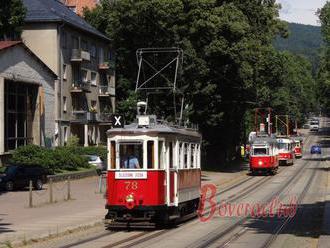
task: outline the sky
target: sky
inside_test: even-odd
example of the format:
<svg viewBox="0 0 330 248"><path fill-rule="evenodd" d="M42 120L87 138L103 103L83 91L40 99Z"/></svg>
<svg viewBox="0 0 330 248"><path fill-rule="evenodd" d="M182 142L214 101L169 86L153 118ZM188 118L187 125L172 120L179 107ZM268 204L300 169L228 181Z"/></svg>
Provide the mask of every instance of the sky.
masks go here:
<svg viewBox="0 0 330 248"><path fill-rule="evenodd" d="M280 11L280 19L290 22L313 25L316 26L320 26L320 24L318 20L318 18L315 13L316 13L317 9L322 8L327 1L328 0L278 0L276 1L282 5L282 9Z"/></svg>

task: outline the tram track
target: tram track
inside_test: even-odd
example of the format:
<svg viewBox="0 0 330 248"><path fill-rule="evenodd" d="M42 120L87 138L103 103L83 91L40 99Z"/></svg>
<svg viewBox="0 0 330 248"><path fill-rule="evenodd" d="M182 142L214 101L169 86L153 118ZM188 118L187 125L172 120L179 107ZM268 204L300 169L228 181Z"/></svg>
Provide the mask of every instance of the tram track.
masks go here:
<svg viewBox="0 0 330 248"><path fill-rule="evenodd" d="M173 230L174 229L166 229L159 232L149 235L147 235L151 233L147 231L143 232L107 245L103 247L111 247L118 246L124 244L128 242L135 241L134 244L135 245L141 244L151 239L156 238ZM224 199L228 203L236 201L252 193L256 190L274 177L275 176L265 176L256 182L246 187ZM113 235L119 232L114 231L107 231L107 232L88 238L79 241L65 246L61 246L61 248L67 248L75 246L82 245L87 243L92 242L110 235ZM250 176L249 177L239 181L218 192L216 195L217 196L221 195L252 181L257 177ZM191 219L184 222L186 224L179 227L185 229L197 223L199 219ZM209 214L210 207L206 207L204 215ZM284 167L280 167L277 175L284 171ZM230 233L234 228L230 228L226 233ZM309 143L309 135L306 140L306 144ZM141 239L139 238L146 236L146 237ZM126 246L130 248L130 245ZM217 186L217 191L219 188Z"/></svg>
<svg viewBox="0 0 330 248"><path fill-rule="evenodd" d="M273 234L266 240L262 246L262 248L266 248L271 247L271 246L275 241L281 232L294 220L298 218L298 214L300 217L302 213L302 210L300 210L300 212L298 208L298 212L294 217L288 217L278 226ZM297 202L298 205L302 203L306 195L312 184L312 183L316 176L317 171L315 170L314 169L312 174L305 185L303 190L298 199ZM321 162L320 163L320 160L317 164L318 167Z"/></svg>
<svg viewBox="0 0 330 248"><path fill-rule="evenodd" d="M286 225L290 222L292 218L288 217L284 222L283 225L279 226L279 227L275 233L273 234L267 239L262 247L265 248L270 247L270 246L276 239L281 230L283 230ZM245 227L236 232L227 239L220 245L216 246L219 247L226 247L231 243L238 239L245 234L248 230L249 229ZM245 223L248 219L248 217L245 217L234 224L221 233L221 235L216 235L220 237L219 238L219 239L215 239L214 241L205 246L207 246L216 241L220 239L221 236L227 235L228 234L234 230L239 226ZM316 172L315 169L312 175L305 186L303 191L300 196L298 200L298 204L300 204L307 192L310 187L311 183L315 177ZM304 151L305 153L307 148L307 144L310 144L312 142L310 134L306 139L305 142L305 146ZM306 165L308 164L308 160L302 165L304 169L300 171L299 174L303 174L307 169ZM290 184L294 184L289 179L288 182L284 185L287 185L283 188L289 187ZM299 178L297 172L294 177L294 181L297 181ZM281 192L283 196L283 190L281 190L277 192ZM204 246L198 246L201 247L206 247ZM270 199L274 197L273 195Z"/></svg>
<svg viewBox="0 0 330 248"><path fill-rule="evenodd" d="M249 185L241 190L230 196L224 199L226 202L231 203L240 199L243 199L255 191L270 180L274 178L273 176L266 176L256 182L255 184ZM133 238L128 238L128 241L122 242L119 244L123 244L129 241L134 241L134 243L123 247L130 247L133 245L135 246L143 243L150 240L151 239L156 238L164 234L166 234L172 231L174 229L167 229L160 232L156 233L139 240L137 240ZM255 177L250 176L252 177L250 177L239 182L217 193L216 196L220 196L219 195L229 191L238 187L249 181L253 180ZM198 222L198 218L197 220L193 220L183 226L181 226L181 230L189 228L192 225L196 224ZM205 209L207 211L203 214L205 215L209 214L210 206ZM104 247L113 247L114 244L110 244L106 246ZM285 169L281 169L278 174L279 174ZM227 233L228 233L233 230L231 229L226 232ZM299 170L299 168L298 168L294 171ZM306 160L306 162L303 166L308 162ZM145 235L148 234L147 232ZM188 246L191 247L193 246ZM201 246L204 247L206 246Z"/></svg>
<svg viewBox="0 0 330 248"><path fill-rule="evenodd" d="M261 247L262 248L267 248L271 246L281 232L292 220L296 218L296 216L292 217L289 216L285 218L285 219L281 224L276 227L275 232L268 237ZM243 227L238 231L234 233L231 237L227 239L221 244L216 247L220 248L224 248L228 246L232 243L237 240L249 231L250 228L246 227ZM312 181L315 179L316 173L315 169L313 173L310 177L307 182L304 187L304 188L297 201L297 204L301 204L306 194L310 188ZM248 219L247 217L244 222L243 222L239 224L244 224ZM286 190L287 193L290 190ZM280 197L281 200L284 197ZM308 169L307 167L306 170Z"/></svg>
<svg viewBox="0 0 330 248"><path fill-rule="evenodd" d="M244 223L249 219L248 215L247 217L244 217L233 223L228 225L225 229L221 228L221 230L217 230L211 233L213 234L209 235L208 235L201 239L204 240L197 245L191 244L186 247L202 248L207 247L211 245L217 241L222 237L229 234L233 231L238 227ZM292 184L294 184L306 170L307 169L306 165L309 161L305 161L305 163L303 163L303 169L299 168L302 167L300 166L295 170L293 178L292 177L287 180L284 185L281 186L280 189L275 192L269 197L264 201L267 202L271 201L271 200L282 192ZM236 232L232 235L231 235L229 239L225 239L227 240L218 246L219 247L224 247L228 246L228 244L235 240L236 240L246 232L244 229L240 229L240 231ZM238 199L233 199L236 200Z"/></svg>
<svg viewBox="0 0 330 248"><path fill-rule="evenodd" d="M230 203L245 197L250 194L256 190L261 186L266 183L271 179L274 178L271 176L266 176L258 181L256 184L249 185L248 187L244 188L234 195L232 195L225 199L226 202ZM166 230L162 230L164 231L160 233L155 233L155 235L147 236L146 238L139 240L130 240L135 242L125 247L131 247L132 245L136 246L137 245L142 244L147 241L148 241L153 238L156 238L164 234L171 232L174 229L170 229ZM215 195L217 196L223 193L242 185L246 182L251 180L256 177L249 177L252 179L247 180L247 179L242 182L235 184L236 187L230 186L230 187L219 192ZM196 224L197 221L198 223L198 219L197 219L181 227L181 231L188 228L192 225ZM206 210L207 210L211 209L210 208L209 206ZM205 213L206 214L210 213L209 212L209 211ZM111 245L107 247L112 247Z"/></svg>

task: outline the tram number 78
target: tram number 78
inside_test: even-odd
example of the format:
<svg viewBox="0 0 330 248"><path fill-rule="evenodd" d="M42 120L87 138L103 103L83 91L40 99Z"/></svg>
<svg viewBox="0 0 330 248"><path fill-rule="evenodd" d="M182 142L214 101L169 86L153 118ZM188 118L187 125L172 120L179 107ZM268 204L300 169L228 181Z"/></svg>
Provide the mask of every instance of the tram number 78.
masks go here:
<svg viewBox="0 0 330 248"><path fill-rule="evenodd" d="M132 189L133 190L137 190L138 186L138 183L135 181L132 182L128 181L130 182L125 182L125 189L128 190Z"/></svg>

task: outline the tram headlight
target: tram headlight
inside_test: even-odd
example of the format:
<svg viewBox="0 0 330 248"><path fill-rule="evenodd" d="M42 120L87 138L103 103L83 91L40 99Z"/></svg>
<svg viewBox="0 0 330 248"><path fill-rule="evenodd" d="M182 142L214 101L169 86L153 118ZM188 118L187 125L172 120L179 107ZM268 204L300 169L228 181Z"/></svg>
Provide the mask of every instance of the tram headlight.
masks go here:
<svg viewBox="0 0 330 248"><path fill-rule="evenodd" d="M262 161L258 161L258 165L260 166L264 163Z"/></svg>

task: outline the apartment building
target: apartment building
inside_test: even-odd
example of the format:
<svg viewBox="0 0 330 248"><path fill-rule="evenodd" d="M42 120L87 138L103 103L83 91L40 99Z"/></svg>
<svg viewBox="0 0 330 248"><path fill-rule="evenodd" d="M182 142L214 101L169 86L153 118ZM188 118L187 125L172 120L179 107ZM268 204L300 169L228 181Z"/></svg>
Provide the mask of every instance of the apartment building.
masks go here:
<svg viewBox="0 0 330 248"><path fill-rule="evenodd" d="M72 11L81 16L83 15L83 10L84 8L93 9L99 2L99 0L61 0L65 5L69 7Z"/></svg>
<svg viewBox="0 0 330 248"><path fill-rule="evenodd" d="M114 60L110 39L91 26L62 3L56 0L23 0L27 12L22 37L24 42L58 77L58 81L55 86L56 99L54 108L55 116L55 145L64 145L72 134L79 137L81 145L88 146L106 142L106 132L111 126L111 115L115 110L115 81Z"/></svg>

